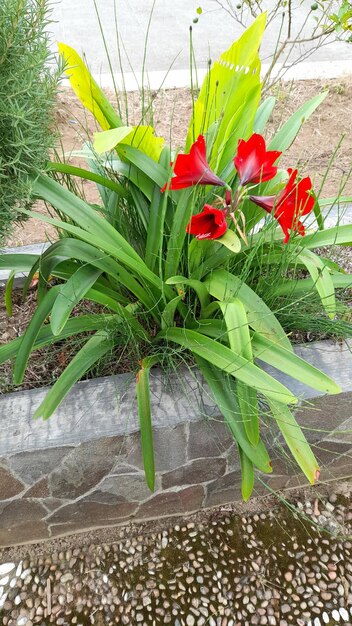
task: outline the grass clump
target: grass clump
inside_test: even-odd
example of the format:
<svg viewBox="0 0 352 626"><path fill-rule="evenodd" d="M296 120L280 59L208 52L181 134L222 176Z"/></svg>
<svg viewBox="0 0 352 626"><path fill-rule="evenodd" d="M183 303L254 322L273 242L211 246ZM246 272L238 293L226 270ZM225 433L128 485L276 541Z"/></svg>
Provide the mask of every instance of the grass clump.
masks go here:
<svg viewBox="0 0 352 626"><path fill-rule="evenodd" d="M53 128L54 106L58 77L58 72L53 67L47 27L50 22L50 7L47 0L1 0L0 5L0 245L9 233L14 222L23 218L18 211L19 207L29 204L31 192L30 173L43 171L54 140Z"/></svg>

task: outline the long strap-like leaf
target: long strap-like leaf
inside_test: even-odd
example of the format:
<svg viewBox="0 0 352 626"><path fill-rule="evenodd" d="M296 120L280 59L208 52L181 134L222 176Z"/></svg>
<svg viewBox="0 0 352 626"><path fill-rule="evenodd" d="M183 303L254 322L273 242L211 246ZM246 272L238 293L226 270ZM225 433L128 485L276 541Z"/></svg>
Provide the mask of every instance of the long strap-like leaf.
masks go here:
<svg viewBox="0 0 352 626"><path fill-rule="evenodd" d="M142 454L145 473L147 484L151 491L154 491L155 483L155 466L151 410L149 377L151 367L161 359L156 354L154 356L144 358L141 362L141 367L137 374L136 381L136 388L140 426Z"/></svg>
<svg viewBox="0 0 352 626"><path fill-rule="evenodd" d="M212 339L192 330L174 327L160 332L156 337L156 341L164 340L174 342L188 349L194 354L201 357L225 372L267 396L281 402L297 404L297 398L283 385L258 367L241 356L235 353L229 348Z"/></svg>
<svg viewBox="0 0 352 626"><path fill-rule="evenodd" d="M35 412L34 419L41 417L45 420L49 418L68 393L74 384L98 361L108 352L112 350L114 342L105 331L98 331L94 336L90 338L77 354L73 358L55 383L50 389L41 403Z"/></svg>
<svg viewBox="0 0 352 626"><path fill-rule="evenodd" d="M301 429L294 416L287 406L277 402L269 400L269 405L272 413L276 421L293 456L304 473L312 485L319 479L320 474L319 465Z"/></svg>
<svg viewBox="0 0 352 626"><path fill-rule="evenodd" d="M240 299L236 298L229 302L220 302L219 304L227 327L227 331L230 348L242 356L250 362L253 362L253 355L248 320L245 309ZM258 404L256 390L250 387L241 381L237 381L237 395L242 417L247 435L250 441L253 445L257 445L259 438L259 425Z"/></svg>
<svg viewBox="0 0 352 626"><path fill-rule="evenodd" d="M257 446L253 446L248 439L241 417L236 397L236 386L233 380L223 372L203 359L197 356L196 361L214 397L220 412L223 416L235 440L248 457L256 466L261 471L267 473L272 472L269 456L261 439Z"/></svg>

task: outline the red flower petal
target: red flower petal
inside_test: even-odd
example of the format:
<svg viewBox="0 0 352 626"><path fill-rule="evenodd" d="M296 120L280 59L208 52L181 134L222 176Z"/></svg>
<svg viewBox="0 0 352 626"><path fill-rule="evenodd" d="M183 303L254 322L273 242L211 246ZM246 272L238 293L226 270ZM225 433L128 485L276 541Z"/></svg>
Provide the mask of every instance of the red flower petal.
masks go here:
<svg viewBox="0 0 352 626"><path fill-rule="evenodd" d="M202 212L193 216L189 224L187 225L186 232L195 236L199 239L211 239L209 240L217 239L223 235L227 231L226 212L218 209L206 204L204 207Z"/></svg>
<svg viewBox="0 0 352 626"><path fill-rule="evenodd" d="M297 176L297 170L288 169L289 177L288 182L275 201L275 197L271 196L264 197L254 196L250 196L250 199L268 212L272 212L283 230L285 236L284 243L287 243L289 239L289 230L297 232L304 237L305 231L304 225L300 221L300 217L307 214L313 209L315 202L314 198L311 194L312 188L312 183L310 178L306 177L299 181L296 180Z"/></svg>
<svg viewBox="0 0 352 626"><path fill-rule="evenodd" d="M175 190L184 188L198 184L205 185L210 185L223 186L226 184L211 170L206 158L206 145L204 136L201 134L191 147L189 154L181 154L177 156L174 168L174 175L170 182L169 189ZM161 190L163 193L167 186L167 182Z"/></svg>
<svg viewBox="0 0 352 626"><path fill-rule="evenodd" d="M234 164L240 177L240 181L242 186L249 183L256 184L272 179L277 174L277 166L272 165L282 153L278 151L267 151L264 138L260 134L254 133L247 141L240 139L238 143L237 154L234 159Z"/></svg>

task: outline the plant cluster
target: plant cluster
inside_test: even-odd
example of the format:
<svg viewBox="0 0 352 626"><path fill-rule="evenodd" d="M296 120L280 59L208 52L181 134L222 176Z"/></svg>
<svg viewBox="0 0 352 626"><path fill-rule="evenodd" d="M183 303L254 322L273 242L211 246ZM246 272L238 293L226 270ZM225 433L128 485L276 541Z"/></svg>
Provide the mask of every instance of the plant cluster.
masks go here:
<svg viewBox="0 0 352 626"><path fill-rule="evenodd" d="M91 333L37 409L34 416L48 419L76 381L106 354L117 354L122 343L134 341L140 353L135 365L143 457L148 486L154 487L154 470L152 423L149 392L150 368L168 361L193 363L200 370L238 446L242 472L242 497L248 499L254 487L255 468L269 475L273 468L263 439L267 420L275 420L289 451L312 484L319 478L319 466L292 411L299 398L260 365L264 362L323 393L339 393L339 387L331 378L297 356L271 302L283 300L285 307L297 307L297 293L302 301L318 294L324 318L333 324L338 310L335 289L350 287L352 280L337 265L313 252L317 246L344 245L352 242L352 226L324 229L323 209L333 201L316 199L310 177L301 177L296 169L279 169L280 156L292 144L303 123L325 97L325 92L305 103L277 132L267 147L264 137L265 126L276 103L272 96L261 102L260 62L258 52L265 25L265 15L261 15L209 70L194 106L183 154L173 154L149 125L126 126L88 72L82 60L73 49L60 43L72 87L103 129L83 150L90 169L80 169L64 163L51 163L51 170L71 178L77 176L97 182L102 205L91 205L50 176L40 174L32 181L35 195L53 207L57 214L55 218L22 209L25 215L35 217L60 229L60 239L40 255L2 255L0 265L15 271L28 271L24 294L36 274L38 282L38 305L24 336L0 348L0 361L14 358L14 382L21 383L31 351L83 332ZM74 308L83 298L102 306L101 314L72 316ZM319 227L310 229L306 222L314 216ZM260 289L262 275L266 275L266 289ZM11 299L11 284L5 297Z"/></svg>
<svg viewBox="0 0 352 626"><path fill-rule="evenodd" d="M17 211L17 207L29 202L31 188L30 173L44 171L55 138L53 132L54 105L58 76L49 66L51 55L46 28L48 23L50 11L47 0L2 0L0 4L0 245L8 233L14 220L25 219L24 214Z"/></svg>

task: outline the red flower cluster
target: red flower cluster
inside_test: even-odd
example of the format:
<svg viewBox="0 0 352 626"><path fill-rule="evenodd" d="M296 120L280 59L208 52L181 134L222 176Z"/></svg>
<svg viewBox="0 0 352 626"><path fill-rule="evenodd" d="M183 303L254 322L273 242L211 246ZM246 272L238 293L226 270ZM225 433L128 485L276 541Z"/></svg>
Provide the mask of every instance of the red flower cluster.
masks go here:
<svg viewBox="0 0 352 626"><path fill-rule="evenodd" d="M296 180L297 176L297 170L288 169L289 179L285 187L281 192L278 197L272 196L250 196L250 199L269 213L272 213L279 223L285 235L284 243L287 243L289 239L289 230L297 232L303 236L305 233L304 225L300 222L300 217L306 215L313 209L315 201L311 194L312 190L312 183L310 177L306 177L299 181Z"/></svg>
<svg viewBox="0 0 352 626"><path fill-rule="evenodd" d="M278 221L285 235L284 244L289 240L289 230L305 235L304 225L299 221L301 216L308 214L314 206L314 199L311 194L312 184L309 176L297 182L297 170L288 170L289 179L285 187L278 196L249 196L252 201L274 216ZM239 176L241 185L244 186L250 183L254 185L270 180L276 175L278 167L273 163L282 155L280 151L267 151L265 141L261 135L254 133L247 141L240 139L238 143L237 153L234 159L234 164ZM169 184L171 190L181 189L198 184L205 185L225 186L227 184L222 180L211 170L206 157L206 146L204 136L200 135L191 147L189 154L181 154L177 156L174 166L174 175ZM220 210L206 203L201 213L193 216L187 227L187 233L194 235L199 239L218 239L225 233L228 227L226 221L227 209ZM231 192L229 187L226 192L225 205L231 206ZM160 191L165 191L168 186L167 182Z"/></svg>

